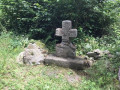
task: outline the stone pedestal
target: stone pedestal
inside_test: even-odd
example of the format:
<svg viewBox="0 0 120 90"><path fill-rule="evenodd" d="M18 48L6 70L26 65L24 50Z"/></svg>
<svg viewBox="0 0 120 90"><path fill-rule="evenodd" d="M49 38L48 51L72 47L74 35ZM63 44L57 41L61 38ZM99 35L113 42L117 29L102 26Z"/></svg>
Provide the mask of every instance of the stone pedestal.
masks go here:
<svg viewBox="0 0 120 90"><path fill-rule="evenodd" d="M92 62L88 61L90 60L85 60L81 58L77 57L73 59L69 58L65 58L57 57L54 55L49 55L45 58L44 63L46 65L56 65L62 67L74 69L78 70L82 70L86 68L91 66Z"/></svg>
<svg viewBox="0 0 120 90"><path fill-rule="evenodd" d="M61 57L68 58L66 57L75 58L76 56L76 54L75 49L76 49L74 45L72 43L67 45L62 43L61 44L57 44L56 47L56 56Z"/></svg>

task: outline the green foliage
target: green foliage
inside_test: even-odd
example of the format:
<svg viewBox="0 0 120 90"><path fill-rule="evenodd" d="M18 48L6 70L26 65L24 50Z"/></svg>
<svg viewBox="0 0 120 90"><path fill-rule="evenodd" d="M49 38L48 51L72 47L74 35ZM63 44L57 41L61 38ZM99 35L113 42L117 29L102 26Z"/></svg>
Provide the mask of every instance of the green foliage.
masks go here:
<svg viewBox="0 0 120 90"><path fill-rule="evenodd" d="M103 3L105 4L105 5L103 9L104 12L103 13L109 16L109 17L115 22L111 24L108 28L109 28L108 30L112 35L115 31L115 34L119 35L120 27L119 29L120 23L119 24L120 20L120 7L119 9L120 4L120 0L109 0Z"/></svg>
<svg viewBox="0 0 120 90"><path fill-rule="evenodd" d="M102 89L97 85L98 84L94 82L89 80L86 81L86 79L83 79L81 85L79 86L81 90L100 90ZM81 88L82 88L83 89L81 89Z"/></svg>
<svg viewBox="0 0 120 90"><path fill-rule="evenodd" d="M1 46L0 53L0 74L4 74L9 66L8 67L9 63L8 61L12 58L14 58L16 54L20 52L23 47L24 49L24 47L26 43L26 39L22 39L24 38L22 36L21 39L18 37L14 36L12 32L2 32L0 38L0 48Z"/></svg>
<svg viewBox="0 0 120 90"><path fill-rule="evenodd" d="M95 62L94 66L85 71L88 75L87 79L81 77L82 80L79 82L73 84L69 83L66 79L66 74L69 76L75 75L77 73L74 71L66 69L62 70L60 68L56 67L38 66L28 66L20 65L15 62L17 55L22 51L24 47L26 47L29 42L34 43L41 46L41 48L44 48L45 46L42 42L34 40L29 40L26 38L21 36L21 38L18 36L13 36L15 35L11 32L3 32L5 33L1 33L0 40L0 47L2 47L0 50L0 89L6 89L4 88L13 89L33 89L33 88L46 90L47 89L56 89L60 90L65 88L67 89L71 89L92 90L109 90L109 89L113 90L117 90L117 86L119 83L117 79L117 75L119 64L120 66L119 59L120 59L117 53L115 52L120 52L120 50L119 43L120 45L119 36L118 38L104 37L95 39L94 37L84 36L85 34L82 32L83 37L80 42L81 43L81 47L85 48L81 50L78 48L78 52L80 52L81 51L83 53L87 52L85 50L89 51L98 48L100 48L104 50L108 49L115 57L113 58L104 57L100 60ZM88 48L84 47L83 46L87 45L88 44L92 47ZM77 42L77 40L80 41L77 39L73 42ZM50 44L54 45L53 44L52 41ZM85 41L86 39L87 37L87 41ZM107 45L106 46L106 47L103 46ZM110 38L112 39L107 39Z"/></svg>
<svg viewBox="0 0 120 90"><path fill-rule="evenodd" d="M46 0L1 0L1 5L0 7L2 11L3 16L1 19L2 24L7 27L8 30L11 30L19 34L21 33L26 34L30 34L28 35L32 38L40 39L38 38L45 39L47 40L45 41L49 41L53 38L55 38L54 36L55 30L56 28L61 26L61 24L62 20L66 20L67 19L72 20L73 24L73 27L76 28L81 27L85 33L90 34L91 34L94 36L99 36L110 33L112 30L113 32L112 27L110 30L110 26L117 20L115 16L117 16L116 14L119 4L119 0L115 2L103 0L50 0L52 1Z"/></svg>
<svg viewBox="0 0 120 90"><path fill-rule="evenodd" d="M65 88L69 90L69 89L88 90L117 90L117 86L119 83L117 79L118 68L120 64L119 62L120 58L120 22L120 0L0 0L0 89L33 89L33 88L46 90L47 89L60 90ZM75 85L68 83L64 76L65 74L58 73L58 77L46 75L48 71L53 71L49 69L52 67L36 66L31 67L22 65L15 63L16 57L23 49L29 42L34 43L41 46L41 48L44 48L46 43L50 51L50 52L54 51L56 42L54 35L56 28L61 26L62 21L67 19L72 20L73 24L73 28L78 28L78 37L73 40L77 47L77 55L86 55L86 53L95 49L108 50L114 55L114 58L110 58L106 56L100 59L102 60L96 62L93 67L89 68L86 72L90 77L86 79L83 79L81 84L80 82ZM26 37L40 39L45 43L44 44L40 41L36 40L30 40ZM69 75L76 74L72 71L64 71ZM15 33L19 36L15 36L14 34ZM22 34L22 36L18 35ZM92 36L98 37L96 38Z"/></svg>
<svg viewBox="0 0 120 90"><path fill-rule="evenodd" d="M96 84L96 88L98 86L99 88L103 88L103 90L119 90L117 86L118 85L119 87L119 82L117 78L118 78L118 71L120 63L119 64L120 57L119 59L120 53L120 36L115 36L117 35L113 36L114 35L108 36L107 35L100 37L102 38L94 38L93 36L89 36L84 33L82 28L78 29L79 32L77 33L79 34L77 38L75 40L74 38L74 43L78 43L76 44L77 48L77 55L86 55L86 53L92 51L96 49L105 50L109 50L112 55L114 55L114 57L111 57L111 58L107 56L107 55L103 57L98 61L96 61L92 67L87 70L85 70L86 72L90 77L90 83L92 83L92 82ZM86 88L87 88L89 88L89 84L88 83L88 87L87 86L85 83ZM94 89L93 87L91 90Z"/></svg>
<svg viewBox="0 0 120 90"><path fill-rule="evenodd" d="M78 30L78 37L72 41L75 43L76 43L77 51L77 55L81 55L86 54L86 53L95 49L99 49L98 48L102 49L99 47L99 38L95 38L92 36L86 35L82 28L81 28L79 29Z"/></svg>
<svg viewBox="0 0 120 90"><path fill-rule="evenodd" d="M84 39L78 42L81 43L77 45L78 47L77 51L79 56L82 52L82 54L86 54L88 50L89 51L93 51L94 49L109 50L114 57L111 57L111 58L107 56L102 57L100 60L95 62L94 66L93 66L87 70L86 69L86 73L90 75L90 81L95 83L96 84L100 87L104 88L106 90L112 89L113 90L119 90L117 86L118 84L119 86L119 81L117 80L118 76L118 71L120 63L119 64L120 57L119 59L120 51L120 43L119 39L120 41L120 36L114 36L116 37L110 36L105 36L101 38L98 38L96 39L92 37L84 36L84 38L88 38L88 42L84 41L86 40ZM87 43L89 48L86 48Z"/></svg>
<svg viewBox="0 0 120 90"><path fill-rule="evenodd" d="M65 69L53 66L45 66L41 65L37 66L31 66L21 65L16 62L16 58L19 53L21 52L28 42L34 43L34 42L39 45L43 44L42 45L42 47L44 47L43 43L39 42L41 41L32 40L28 41L30 40L25 39L25 37L21 38L18 38L18 36L14 36L12 32L2 32L0 38L0 47L2 47L0 50L0 89L12 89L31 90L35 89L50 90L62 90L66 89L68 90L73 89L71 90L80 89L85 90L87 87L87 89L91 89L96 88L98 89L94 83L90 84L90 81L83 80L82 83L83 86L83 83L85 87L85 85L87 86L86 88L79 85L81 85L81 83L79 82L72 83L68 82L66 77L70 77L72 75L77 75L74 71L69 69ZM67 72L69 73L66 73ZM91 86L93 87L90 87Z"/></svg>
<svg viewBox="0 0 120 90"><path fill-rule="evenodd" d="M114 90L118 90L116 86L120 83L119 82L117 79L118 75L117 77L118 73L118 67L120 64L120 63L117 63L115 58L109 59L111 58L107 58L105 59L104 57L103 61L101 58L101 60L96 62L93 67L92 67L85 71L91 76L90 80L95 83L97 83L98 86L108 90L110 89ZM116 63L112 63L114 62L115 62ZM114 67L115 66L117 67Z"/></svg>

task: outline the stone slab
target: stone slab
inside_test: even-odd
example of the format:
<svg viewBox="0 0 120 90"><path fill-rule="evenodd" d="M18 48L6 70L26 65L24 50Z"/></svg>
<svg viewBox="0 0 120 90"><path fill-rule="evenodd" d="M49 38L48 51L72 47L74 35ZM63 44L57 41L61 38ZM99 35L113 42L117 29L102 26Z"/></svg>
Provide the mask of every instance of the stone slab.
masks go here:
<svg viewBox="0 0 120 90"><path fill-rule="evenodd" d="M53 65L51 64L56 65L62 67L69 68L73 69L82 70L88 67L90 67L90 63L89 60L85 60L81 58L77 57L75 59L69 58L65 58L57 57L54 55L49 55L45 58L44 63L46 65Z"/></svg>

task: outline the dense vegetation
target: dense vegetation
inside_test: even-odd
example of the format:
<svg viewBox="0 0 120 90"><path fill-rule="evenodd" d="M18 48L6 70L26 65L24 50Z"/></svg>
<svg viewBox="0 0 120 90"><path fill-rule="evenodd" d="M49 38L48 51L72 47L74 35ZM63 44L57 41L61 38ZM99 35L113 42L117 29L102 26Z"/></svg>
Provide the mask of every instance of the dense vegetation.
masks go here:
<svg viewBox="0 0 120 90"><path fill-rule="evenodd" d="M32 37L39 39L43 38L44 39L49 39L54 38L53 36L56 28L61 26L61 21L64 20L68 20L66 19L72 20L74 29L75 28L80 28L85 32L88 34L95 36L100 36L104 35L109 34L113 31L113 29L111 25L116 22L117 18L119 14L119 0L114 1L104 0L1 0L2 5L1 6L2 13L1 20L2 24L9 30L11 30L17 33L25 34L29 34Z"/></svg>
<svg viewBox="0 0 120 90"><path fill-rule="evenodd" d="M120 0L1 0L0 3L0 89L21 89L30 90L37 89L50 90L48 89L54 90L58 89L59 90L63 89L70 90L77 90L75 89L82 90L120 90L119 83L117 74L120 64L120 7ZM41 41L48 47L50 51L54 51L56 40L60 41L60 39L54 36L55 30L56 28L61 27L61 22L68 19L73 22L73 28L78 28L78 37L73 40L77 47L77 55L85 55L89 51L91 51L95 49L108 50L115 56L112 58L105 56L98 61L90 68L83 71L76 71L65 69L52 67L38 66L28 66L20 65L15 62L17 55L25 48L28 43L32 41L41 43ZM73 84L69 83L65 78L72 75L74 76L80 72L84 72L85 76L81 76L81 73L79 76L82 82L78 82ZM57 72L57 79L54 70L61 72ZM54 74L47 73L46 71L50 71ZM35 39L37 40L30 40ZM39 44L42 45L44 44Z"/></svg>

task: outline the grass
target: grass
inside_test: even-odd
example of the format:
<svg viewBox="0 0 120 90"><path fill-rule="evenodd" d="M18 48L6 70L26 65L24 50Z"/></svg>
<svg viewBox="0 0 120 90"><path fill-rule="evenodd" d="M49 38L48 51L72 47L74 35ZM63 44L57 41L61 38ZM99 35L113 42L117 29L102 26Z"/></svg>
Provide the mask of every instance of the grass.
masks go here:
<svg viewBox="0 0 120 90"><path fill-rule="evenodd" d="M21 51L23 51L24 47L30 42L32 42L27 39L18 37L12 35L12 33L2 33L0 37L0 90L116 90L111 86L110 85L112 84L107 84L109 85L107 89L104 89L104 87L102 87L91 78L93 78L98 79L94 76L95 77L91 77L84 71L77 71L66 68L63 68L55 66L44 66L46 65L30 66L22 65L17 63L16 58ZM44 45L39 41L36 42L40 45L43 45L43 46L40 47L44 47ZM102 80L101 82L103 82Z"/></svg>

